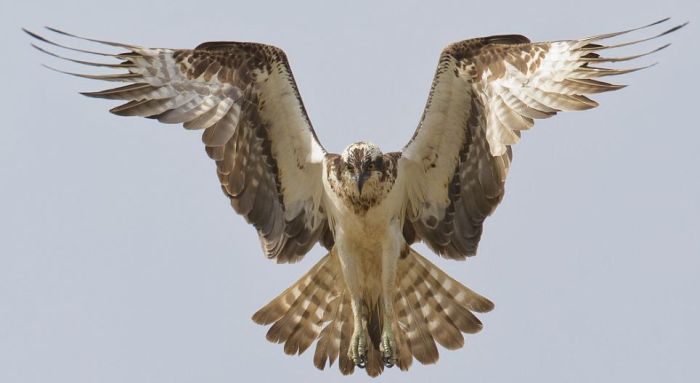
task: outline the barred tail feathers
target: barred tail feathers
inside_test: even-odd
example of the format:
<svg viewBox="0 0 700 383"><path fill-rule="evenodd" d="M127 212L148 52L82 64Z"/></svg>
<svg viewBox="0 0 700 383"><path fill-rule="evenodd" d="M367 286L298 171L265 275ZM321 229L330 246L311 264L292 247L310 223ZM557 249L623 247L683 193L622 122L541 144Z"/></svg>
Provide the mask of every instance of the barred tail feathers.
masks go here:
<svg viewBox="0 0 700 383"><path fill-rule="evenodd" d="M328 318L329 312L338 299L339 289L336 285L340 271L337 260L331 253L321 259L318 263L296 282L254 314L251 320L262 325L272 325L268 331L266 337L269 341L276 343L284 343L284 353L291 355L303 353L318 337L322 325Z"/></svg>
<svg viewBox="0 0 700 383"><path fill-rule="evenodd" d="M493 309L493 303L453 279L429 261L411 249L409 253L397 263L397 290L394 303L396 319L392 326L399 352L397 366L402 370L408 370L414 357L423 364L435 363L439 358L438 344L447 349L458 349L464 345L463 333L477 333L483 326L472 312L485 312ZM354 373L355 367L347 355L353 330L353 317L349 293L344 284L337 255L333 252L324 257L298 281L261 309L253 317L254 322L265 325L271 325L266 338L274 343L284 343L284 352L291 355L304 353L317 339L313 362L319 370L338 361L340 372L346 375ZM378 339L384 318L380 305L365 306L368 326L368 350L366 372L371 376L378 376L384 369L381 353L378 348Z"/></svg>
<svg viewBox="0 0 700 383"><path fill-rule="evenodd" d="M401 334L407 341L412 356L424 364L436 363L439 356L436 343L449 350L461 348L464 344L463 333L473 334L481 330L482 324L472 312L487 312L495 307L492 302L453 279L435 265L423 257L411 248L408 255L398 263L398 288L395 300L395 309Z"/></svg>

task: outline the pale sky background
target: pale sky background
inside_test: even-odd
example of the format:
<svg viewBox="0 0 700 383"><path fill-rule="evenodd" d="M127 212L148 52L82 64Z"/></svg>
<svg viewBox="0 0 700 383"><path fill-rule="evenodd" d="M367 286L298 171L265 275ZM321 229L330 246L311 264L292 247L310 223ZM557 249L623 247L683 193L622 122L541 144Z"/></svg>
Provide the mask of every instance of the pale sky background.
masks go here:
<svg viewBox="0 0 700 383"><path fill-rule="evenodd" d="M700 382L700 173L697 78L700 3L693 0L619 3L611 1L409 1L390 3L231 1L3 2L0 23L3 50L2 135L0 153L0 383L167 382L302 381L306 382L367 381L363 372L343 380L336 366L321 373L311 363L312 349L300 357L285 356L281 346L265 341L266 328L252 323L250 315L294 281L323 255L318 247L297 265L277 265L263 257L254 229L232 211L216 180L214 164L206 157L198 133L144 119L115 117L106 112L114 103L82 97L76 92L103 89L111 85L62 75L40 68L42 62L68 69L77 68L33 51L20 26L36 30L47 24L88 36L153 46L189 48L208 40L243 40L272 43L286 51L316 132L327 149L337 152L358 139L374 140L386 151L400 149L410 137L422 111L441 48L450 42L490 34L521 33L536 41L574 38L639 26L670 15L674 22L692 21L685 29L639 48L636 53L672 41L670 48L638 63L660 62L660 66L615 79L631 87L597 97L600 108L539 121L517 147L504 201L487 223L478 256L466 262L442 261L421 246L420 250L454 277L496 302L496 310L479 316L486 326L459 351L442 351L438 364L424 367L417 362L407 374L392 368L380 377L381 381L562 382Z"/></svg>

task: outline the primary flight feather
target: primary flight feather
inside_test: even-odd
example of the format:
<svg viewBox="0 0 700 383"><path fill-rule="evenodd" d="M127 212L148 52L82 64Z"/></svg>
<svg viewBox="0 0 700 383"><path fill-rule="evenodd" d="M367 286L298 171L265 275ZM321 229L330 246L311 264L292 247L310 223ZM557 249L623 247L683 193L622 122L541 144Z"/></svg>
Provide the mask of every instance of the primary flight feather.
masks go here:
<svg viewBox="0 0 700 383"><path fill-rule="evenodd" d="M491 311L493 303L454 280L410 247L421 240L440 256L458 260L476 254L484 222L504 196L504 185L512 158L512 146L520 140L521 131L532 128L535 119L551 117L561 111L590 109L598 105L586 95L622 88L598 79L643 68L615 69L598 66L605 63L633 60L669 46L625 57L601 56L599 52L650 40L680 29L684 23L647 38L610 45L599 44L607 39L661 24L668 18L639 28L573 40L533 43L521 35L503 35L467 40L449 45L442 51L426 107L416 132L401 152L382 153L377 146L367 141L351 144L340 154L329 154L318 141L304 107L286 57L281 49L265 44L233 42L208 42L191 49L148 48L80 37L48 27L52 33L119 48L126 52L114 54L69 47L24 30L43 45L116 59L117 63L92 62L65 57L34 44L43 53L79 64L128 71L124 73L97 75L63 72L85 78L128 83L124 86L82 94L86 96L126 101L110 110L120 116L142 116L200 131L207 155L216 162L218 180L234 209L256 228L265 255L281 263L298 261L318 242L329 251L307 274L252 316L257 323L271 325L266 338L283 344L286 354L302 353L315 342L314 364L321 369L336 362L345 375L362 366L370 376L378 376L386 366L408 369L414 358L422 363L435 363L438 358L437 344L450 350L464 346L464 333L477 333L483 326L473 313Z"/></svg>

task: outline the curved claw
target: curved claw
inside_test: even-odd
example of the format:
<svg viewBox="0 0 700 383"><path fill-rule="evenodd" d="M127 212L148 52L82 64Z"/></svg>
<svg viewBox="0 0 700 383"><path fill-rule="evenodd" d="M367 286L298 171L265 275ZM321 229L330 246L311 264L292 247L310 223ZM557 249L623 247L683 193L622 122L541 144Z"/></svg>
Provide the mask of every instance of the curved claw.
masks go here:
<svg viewBox="0 0 700 383"><path fill-rule="evenodd" d="M366 335L361 329L353 335L348 352L348 356L357 367L361 368L365 368L367 363L367 350Z"/></svg>
<svg viewBox="0 0 700 383"><path fill-rule="evenodd" d="M382 359L385 367L390 368L396 364L398 355L396 345L396 341L390 329L386 329L382 335L382 340L380 344L380 350L383 355Z"/></svg>

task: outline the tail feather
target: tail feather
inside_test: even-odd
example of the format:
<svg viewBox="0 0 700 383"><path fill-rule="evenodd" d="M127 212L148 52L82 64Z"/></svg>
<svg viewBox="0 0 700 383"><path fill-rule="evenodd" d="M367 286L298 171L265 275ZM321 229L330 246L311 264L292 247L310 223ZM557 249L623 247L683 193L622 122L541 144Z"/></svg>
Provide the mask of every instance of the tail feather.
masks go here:
<svg viewBox="0 0 700 383"><path fill-rule="evenodd" d="M407 337L414 357L423 364L431 364L437 362L439 354L433 337L430 331L419 301L419 297L417 292L413 286L407 286L405 290L403 288L399 293L401 297L398 302L401 308L397 312L398 315L397 320L405 320L407 324L405 333Z"/></svg>
<svg viewBox="0 0 700 383"><path fill-rule="evenodd" d="M337 262L333 262L330 255L327 255L293 285L253 315L252 319L259 324L273 324L268 331L266 338L272 342L285 344L284 351L288 354L300 354L308 348L318 336L323 323L323 318L330 309L329 305L338 291L335 281L339 273Z"/></svg>
<svg viewBox="0 0 700 383"><path fill-rule="evenodd" d="M407 371L411 367L413 360L413 354L409 343L407 338L405 334L405 325L402 325L400 322L396 321L392 327L396 340L399 351L397 362L397 366L403 371Z"/></svg>
<svg viewBox="0 0 700 383"><path fill-rule="evenodd" d="M338 355L339 361L339 369L343 375L353 374L355 366L348 356L348 352L352 334L353 333L352 310L348 294L345 294L347 298L342 301L342 309L340 318L340 327Z"/></svg>
<svg viewBox="0 0 700 383"><path fill-rule="evenodd" d="M337 322L336 320L339 314L339 303L338 301L343 299L342 293L341 296L334 298L334 301L330 303L331 309L328 314L323 318L324 322L328 322L319 335L319 336L313 359L315 365L318 369L323 370L327 362L331 366L337 357L337 353L333 353L334 348L338 347L335 343L339 338L338 333L340 332L339 319Z"/></svg>
<svg viewBox="0 0 700 383"><path fill-rule="evenodd" d="M458 349L464 345L464 333L475 333L482 329L482 324L472 312L486 312L493 308L493 303L451 278L436 266L411 249L406 257L400 259L397 268L397 288L394 304L396 320L392 325L399 354L396 366L403 370L409 369L414 358L424 364L435 363L439 357L437 343L448 349ZM331 365L337 360L341 373L348 375L355 371L355 366L347 355L354 325L349 293L342 280L339 259L333 251L323 258L307 273L294 284L252 316L254 321L261 324L272 325L266 336L271 342L284 343L284 351L289 354L301 354L318 339L312 362L319 370ZM384 319L383 311L378 307L366 307L368 326L368 350L366 372L371 376L377 376L383 372L384 367L379 346L379 337Z"/></svg>
<svg viewBox="0 0 700 383"><path fill-rule="evenodd" d="M464 337L459 328L455 324L447 311L435 297L435 291L439 291L439 287L432 285L427 279L424 284L418 288L419 294L425 298L427 304L434 308L428 312L426 319L430 325L429 329L433 335L437 343L449 350L455 350L461 348L464 344Z"/></svg>
<svg viewBox="0 0 700 383"><path fill-rule="evenodd" d="M327 310L328 302L322 299L326 294L322 294L327 290L324 285L316 283L311 290L311 285L304 289L303 296L307 296L311 298L296 305L294 310L290 310L288 313L294 312L294 318L299 318L291 332L286 339L284 350L288 355L301 354L317 339L322 327L324 314Z"/></svg>
<svg viewBox="0 0 700 383"><path fill-rule="evenodd" d="M375 377L381 374L384 369L382 354L379 350L381 340L381 336L383 328L383 312L381 303L377 300L372 304L367 304L366 308L367 316L367 326L368 346L366 370L367 374L372 377Z"/></svg>
<svg viewBox="0 0 700 383"><path fill-rule="evenodd" d="M493 309L493 303L459 283L413 250L411 250L412 257L407 257L405 267L412 267L420 276L415 280L419 282L418 288L425 292L425 296L429 298L431 305L435 304L435 311L442 311L441 317L450 321L462 332L472 334L480 331L483 326L479 319L469 311L484 312ZM411 281L401 281L409 284Z"/></svg>
<svg viewBox="0 0 700 383"><path fill-rule="evenodd" d="M298 345L294 336L298 330L308 329L313 332L317 327L315 321L307 314L312 314L312 310L305 311L303 302L297 300L292 306L286 314L271 326L266 336L269 341L279 343L284 343L284 350L286 354L293 355L297 353L298 349ZM301 291L302 297L314 292L313 284L311 284ZM317 334L314 334L312 340L315 339Z"/></svg>
<svg viewBox="0 0 700 383"><path fill-rule="evenodd" d="M412 249L410 250L416 262L420 264L437 283L443 295L449 298L461 306L471 311L482 313L490 311L494 308L494 304L486 298L475 292L449 276L443 271Z"/></svg>
<svg viewBox="0 0 700 383"><path fill-rule="evenodd" d="M381 353L378 348L371 345L369 345L367 355L367 363L365 368L367 373L371 377L376 377L380 375L384 370L384 366Z"/></svg>
<svg viewBox="0 0 700 383"><path fill-rule="evenodd" d="M332 265L329 266L330 254L324 257L296 282L258 311L253 315L252 320L256 323L262 325L268 325L281 319L300 298L302 290L313 283L317 272L325 267L332 268Z"/></svg>
<svg viewBox="0 0 700 383"><path fill-rule="evenodd" d="M326 365L326 361L330 367L338 357L340 348L341 338L341 334L343 327L344 306L350 304L347 298L347 294L344 290L332 303L332 309L329 315L324 318L327 324L319 336L319 340L317 344L314 356L314 364L318 369L323 370Z"/></svg>
<svg viewBox="0 0 700 383"><path fill-rule="evenodd" d="M453 350L462 347L464 343L464 338L459 328L453 321L450 312L455 313L457 305L450 300L445 300L439 284L430 276L429 272L416 262L415 258L407 259L408 265L405 265L411 269L411 274L404 274L405 281L400 281L400 286L406 286L413 283L412 287L417 295L422 298L423 307L430 308L423 311L425 315L425 319L429 326L428 330L432 333L436 341L445 348ZM443 304L448 307L444 308Z"/></svg>
<svg viewBox="0 0 700 383"><path fill-rule="evenodd" d="M435 342L448 349L456 349L463 346L464 340L462 333L475 333L481 330L482 324L471 311L486 312L493 308L493 302L469 289L449 276L411 248L409 254L399 262L397 272L399 276L395 304L399 326L407 338L413 356L423 364L434 363L438 360L439 355Z"/></svg>

